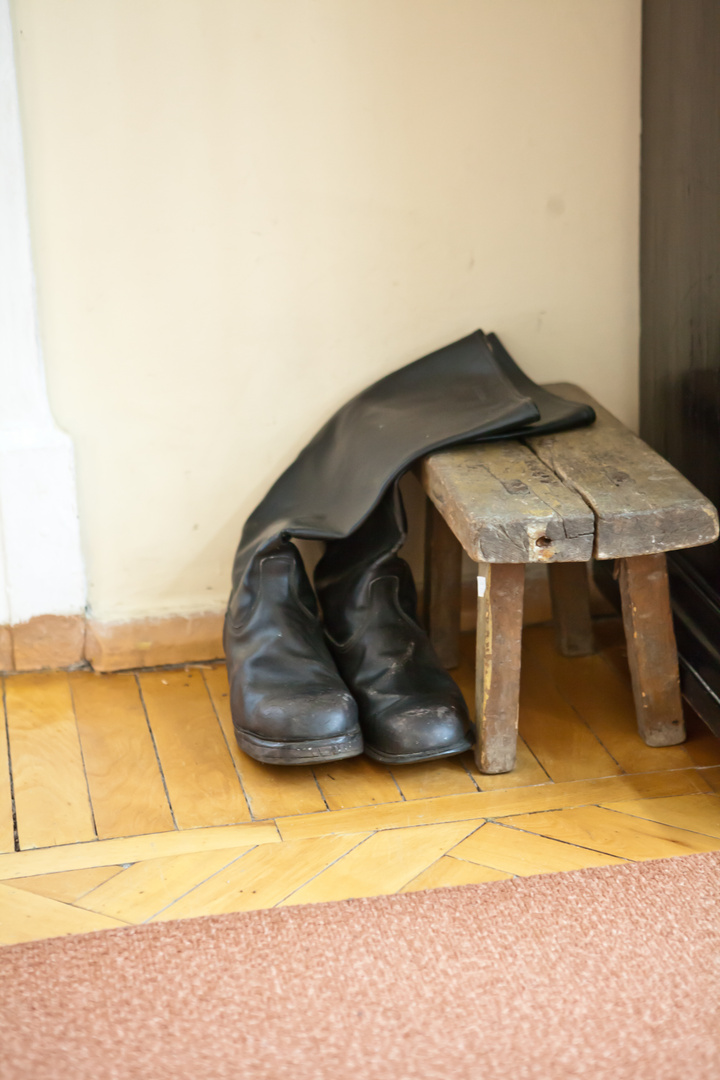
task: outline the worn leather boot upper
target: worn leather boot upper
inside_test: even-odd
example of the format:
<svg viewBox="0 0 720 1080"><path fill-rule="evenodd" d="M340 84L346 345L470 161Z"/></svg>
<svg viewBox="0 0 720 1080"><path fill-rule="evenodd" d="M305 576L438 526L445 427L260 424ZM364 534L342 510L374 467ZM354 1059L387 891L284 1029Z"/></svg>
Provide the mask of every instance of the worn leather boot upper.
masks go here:
<svg viewBox="0 0 720 1080"><path fill-rule="evenodd" d="M282 541L256 560L242 596L244 606L229 609L225 625L225 647L230 679L231 707L238 743L243 750L260 761L282 764L302 764L354 756L362 751L362 735L358 724L356 704L341 678L327 646L318 616L316 601L299 554L293 543Z"/></svg>
<svg viewBox="0 0 720 1080"><path fill-rule="evenodd" d="M383 377L343 405L323 426L276 481L246 521L233 565L233 585L225 636L234 723L243 748L265 761L303 761L358 752L354 707L331 660L314 613L312 593L288 537L330 541L318 575L334 654L358 701L372 754L394 760L412 760L455 752L467 745L465 709L456 687L439 664L415 618L414 590L407 569L392 559L402 538L390 499L390 514L372 510L380 497L415 460L442 447L472 441L553 431L593 422L592 408L558 398L529 381L494 336L477 331Z"/></svg>
<svg viewBox="0 0 720 1080"><path fill-rule="evenodd" d="M404 538L404 518L398 492L393 487L363 526L347 539L330 543L316 570L315 581L330 646L341 675L357 700L367 755L387 762L411 762L458 753L470 748L470 723L462 694L437 657L416 616L416 592L409 565L395 554Z"/></svg>

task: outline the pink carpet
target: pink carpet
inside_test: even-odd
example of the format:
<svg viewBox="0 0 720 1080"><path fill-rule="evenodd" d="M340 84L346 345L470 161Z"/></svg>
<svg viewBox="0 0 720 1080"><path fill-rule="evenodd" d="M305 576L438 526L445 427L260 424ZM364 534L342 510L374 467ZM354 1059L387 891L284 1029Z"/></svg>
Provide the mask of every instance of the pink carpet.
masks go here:
<svg viewBox="0 0 720 1080"><path fill-rule="evenodd" d="M720 1074L720 852L414 894L179 921L8 947L1 951L0 1076L5 1080L102 1080L136 1078L147 1080L466 1080L715 1080Z"/></svg>

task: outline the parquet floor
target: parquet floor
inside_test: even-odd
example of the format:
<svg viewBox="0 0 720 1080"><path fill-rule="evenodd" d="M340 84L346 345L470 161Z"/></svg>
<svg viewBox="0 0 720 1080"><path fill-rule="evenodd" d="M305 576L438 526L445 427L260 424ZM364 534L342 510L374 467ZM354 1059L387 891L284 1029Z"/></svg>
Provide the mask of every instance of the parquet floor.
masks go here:
<svg viewBox="0 0 720 1080"><path fill-rule="evenodd" d="M685 746L650 749L637 737L619 623L610 620L597 625L601 648L595 656L570 660L555 654L551 629L538 625L525 629L520 752L516 771L496 778L477 774L470 756L392 769L361 758L315 768L282 769L259 765L239 752L233 739L224 669L219 665L99 676L88 672L18 675L4 678L4 706L8 737L0 762L0 944L156 920L412 890L720 849L720 743L695 719ZM456 677L472 700L472 640L468 637L466 659Z"/></svg>

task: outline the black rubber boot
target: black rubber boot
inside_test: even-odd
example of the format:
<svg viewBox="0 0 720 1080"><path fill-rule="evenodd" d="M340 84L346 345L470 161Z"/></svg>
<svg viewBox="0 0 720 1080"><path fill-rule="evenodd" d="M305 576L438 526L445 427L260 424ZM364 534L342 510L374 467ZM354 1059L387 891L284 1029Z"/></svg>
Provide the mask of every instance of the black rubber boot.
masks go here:
<svg viewBox="0 0 720 1080"><path fill-rule="evenodd" d="M261 762L286 765L331 761L358 755L364 750L356 704L340 676L328 648L318 616L316 600L299 553L292 543L280 540L268 551L256 556L241 594L232 599L225 623L224 641L230 684L231 708L237 740L241 749Z"/></svg>
<svg viewBox="0 0 720 1080"><path fill-rule="evenodd" d="M330 647L344 681L357 701L367 756L389 763L407 763L457 754L471 747L471 726L460 690L441 664L416 616L416 591L409 565L396 554L405 537L405 518L399 492L394 484L364 524L346 539L330 542L315 571L315 582Z"/></svg>

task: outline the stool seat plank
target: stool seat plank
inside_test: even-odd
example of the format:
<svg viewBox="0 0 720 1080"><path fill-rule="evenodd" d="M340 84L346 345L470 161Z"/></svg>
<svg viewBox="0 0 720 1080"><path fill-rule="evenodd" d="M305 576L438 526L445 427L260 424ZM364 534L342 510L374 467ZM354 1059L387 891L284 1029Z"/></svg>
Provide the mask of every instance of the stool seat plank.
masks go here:
<svg viewBox="0 0 720 1080"><path fill-rule="evenodd" d="M596 516L594 557L602 560L651 554L706 544L718 538L718 517L714 506L671 465L577 386L560 382L546 387L562 397L591 404L596 409L597 421L590 426L544 436L528 437L527 444L543 463L584 499Z"/></svg>
<svg viewBox="0 0 720 1080"><path fill-rule="evenodd" d="M473 561L487 563L520 563L566 561L588 561L592 553L595 522L593 513L584 500L568 487L526 447L515 441L465 445L431 454L422 462L421 479L426 492Z"/></svg>

